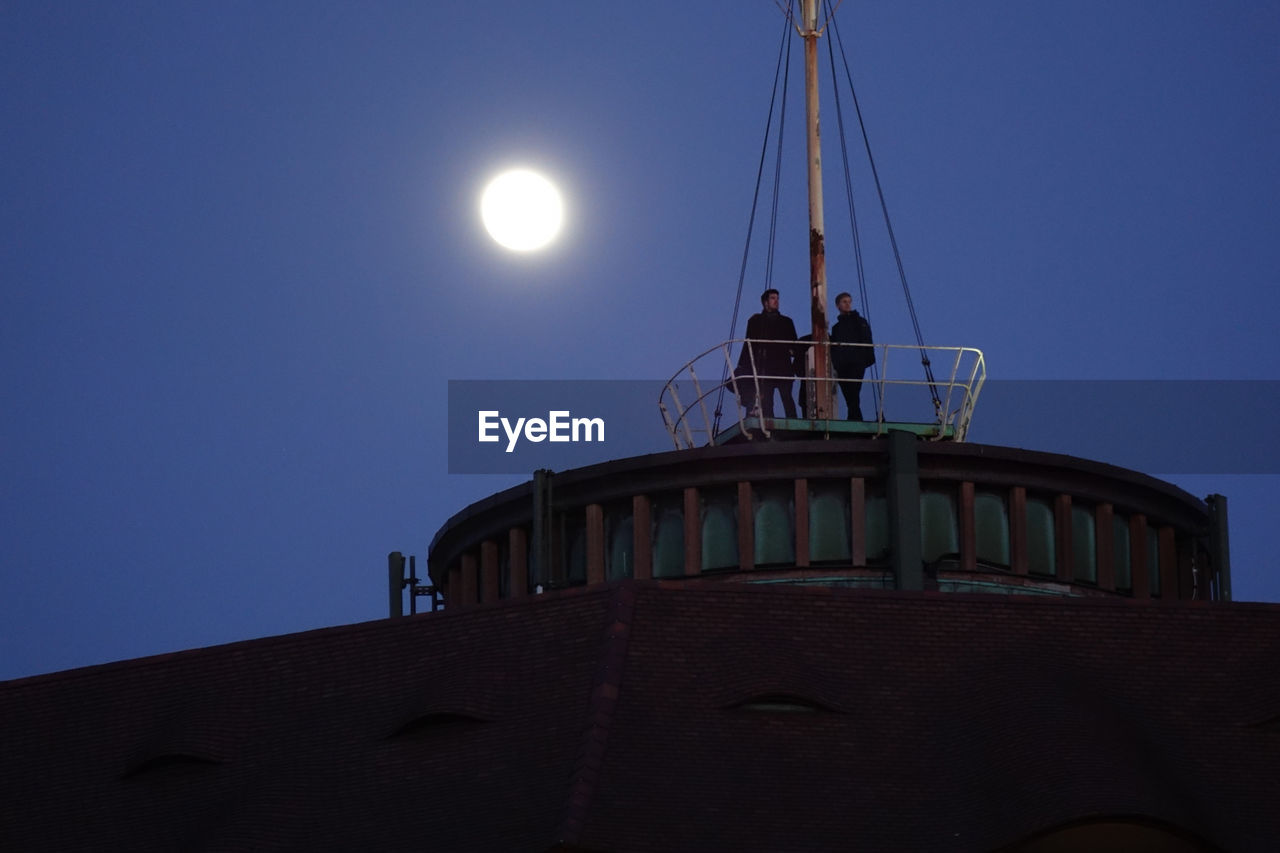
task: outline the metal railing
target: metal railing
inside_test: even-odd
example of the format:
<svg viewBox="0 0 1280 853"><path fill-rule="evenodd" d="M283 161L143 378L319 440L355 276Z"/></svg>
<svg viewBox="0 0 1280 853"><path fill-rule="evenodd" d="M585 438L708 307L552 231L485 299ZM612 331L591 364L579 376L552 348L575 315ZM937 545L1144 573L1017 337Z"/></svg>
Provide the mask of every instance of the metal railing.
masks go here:
<svg viewBox="0 0 1280 853"><path fill-rule="evenodd" d="M755 431L767 438L776 427L770 414L762 414L760 402L775 390L774 382L789 383L807 379L804 375L760 373L755 366L763 360L760 345L785 346L802 359L804 349L816 346L810 342L734 339L711 347L686 363L666 384L657 401L666 427L678 450L714 443L717 435L737 427L749 439ZM861 432L878 435L888 430L886 424L904 423L936 426L933 437L964 441L986 373L983 353L975 348L880 344L855 344L828 342L827 347L873 349L876 361L861 381L863 388L873 388L874 416L865 420L877 428ZM934 368L950 364L948 377L935 376L935 380L906 378L906 371L916 369L919 362L903 357L913 353L927 359ZM732 350L740 344L742 356L737 364L732 358ZM826 380L836 385L853 381L832 376ZM895 417L886 417L886 410L892 406ZM817 425L824 422L815 418L803 418ZM773 411L772 398L763 411ZM782 384L781 393L789 393L788 385ZM894 376L899 367L903 376Z"/></svg>

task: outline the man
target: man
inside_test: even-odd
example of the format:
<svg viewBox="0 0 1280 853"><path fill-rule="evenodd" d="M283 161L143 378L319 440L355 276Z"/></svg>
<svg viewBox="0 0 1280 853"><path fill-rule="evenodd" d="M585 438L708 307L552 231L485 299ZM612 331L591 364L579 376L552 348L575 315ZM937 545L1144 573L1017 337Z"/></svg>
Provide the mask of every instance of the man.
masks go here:
<svg viewBox="0 0 1280 853"><path fill-rule="evenodd" d="M847 420L864 420L860 405L860 396L862 380L867 368L875 362L874 349L870 346L832 346L831 351L832 364L847 406ZM836 296L836 306L840 316L831 331L830 339L835 344L873 344L869 323L853 307L850 293L842 292Z"/></svg>
<svg viewBox="0 0 1280 853"><path fill-rule="evenodd" d="M797 338L793 320L779 312L779 292L771 287L761 295L762 312L752 316L747 323L746 337L754 341L768 341L743 346L735 376L740 377L737 383L743 398L743 403L749 412L751 405L747 401L754 392L754 381L751 376L759 377L760 403L763 417L774 417L773 400L775 388L781 395L785 418L796 418L796 409L792 391L794 371L793 362Z"/></svg>

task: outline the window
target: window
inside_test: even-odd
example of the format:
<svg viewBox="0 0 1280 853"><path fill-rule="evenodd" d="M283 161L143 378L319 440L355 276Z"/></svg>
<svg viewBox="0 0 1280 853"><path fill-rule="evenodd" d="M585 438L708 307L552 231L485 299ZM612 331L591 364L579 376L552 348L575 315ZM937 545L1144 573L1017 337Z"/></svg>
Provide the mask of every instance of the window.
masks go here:
<svg viewBox="0 0 1280 853"><path fill-rule="evenodd" d="M605 551L605 574L608 581L634 577L634 524L631 504L628 502L611 507L606 511L604 519Z"/></svg>
<svg viewBox="0 0 1280 853"><path fill-rule="evenodd" d="M1027 542L1028 552L1028 568L1031 573L1052 576L1056 574L1056 545L1054 511L1052 503L1046 498L1028 496L1026 504Z"/></svg>
<svg viewBox="0 0 1280 853"><path fill-rule="evenodd" d="M533 569L533 550L534 546L532 526L524 526L522 529L524 534L523 538L525 545L523 562L513 562L511 567L512 577L516 577L523 573L525 580L525 586L526 594L533 594L536 588Z"/></svg>
<svg viewBox="0 0 1280 853"><path fill-rule="evenodd" d="M937 488L923 489L920 495L921 536L921 551L923 560L927 563L935 563L945 556L957 555L959 551L957 517L955 495L951 492Z"/></svg>
<svg viewBox="0 0 1280 853"><path fill-rule="evenodd" d="M1078 581L1097 583L1097 554L1095 514L1092 506L1073 503L1071 512L1073 578Z"/></svg>
<svg viewBox="0 0 1280 853"><path fill-rule="evenodd" d="M976 539L976 555L978 562L1007 568L1011 565L1010 550L1010 534L1007 496L1003 493L994 491L977 491L974 498L974 508Z"/></svg>
<svg viewBox="0 0 1280 853"><path fill-rule="evenodd" d="M469 600L473 603L480 603L484 602L483 563L481 556L483 549L478 549L473 555L469 570L463 565L468 578L464 582L464 586L471 594Z"/></svg>
<svg viewBox="0 0 1280 853"><path fill-rule="evenodd" d="M1131 549L1129 522L1128 518L1117 514L1113 516L1113 531L1112 536L1113 558L1113 567L1115 586L1118 590L1132 590Z"/></svg>
<svg viewBox="0 0 1280 853"><path fill-rule="evenodd" d="M882 494L868 494L866 498L865 515L866 537L866 557L868 564L885 562L889 557L890 539L887 498Z"/></svg>
<svg viewBox="0 0 1280 853"><path fill-rule="evenodd" d="M1149 588L1151 596L1162 596L1162 589L1160 567L1159 541L1158 532L1154 527L1148 526L1146 533L1147 537L1147 570L1149 581Z"/></svg>
<svg viewBox="0 0 1280 853"><path fill-rule="evenodd" d="M795 564L794 500L794 486L789 482L784 484L770 483L752 489L754 523L754 565L759 566Z"/></svg>
<svg viewBox="0 0 1280 853"><path fill-rule="evenodd" d="M511 575L509 535L505 532L497 539L498 577L498 599L505 599L510 597L510 587Z"/></svg>
<svg viewBox="0 0 1280 853"><path fill-rule="evenodd" d="M675 577L684 575L684 547L683 506L682 495L677 494L660 496L652 501L651 516L651 528L654 577Z"/></svg>
<svg viewBox="0 0 1280 853"><path fill-rule="evenodd" d="M848 481L810 481L808 489L809 513L809 541L810 559L812 563L833 562L848 563L851 558L851 533L850 488Z"/></svg>
<svg viewBox="0 0 1280 853"><path fill-rule="evenodd" d="M587 540L584 508L566 512L563 520L565 565L565 584L570 585L581 585L586 583L586 556Z"/></svg>
<svg viewBox="0 0 1280 853"><path fill-rule="evenodd" d="M701 540L701 571L735 568L740 565L738 550L738 513L736 489L717 489L700 492Z"/></svg>

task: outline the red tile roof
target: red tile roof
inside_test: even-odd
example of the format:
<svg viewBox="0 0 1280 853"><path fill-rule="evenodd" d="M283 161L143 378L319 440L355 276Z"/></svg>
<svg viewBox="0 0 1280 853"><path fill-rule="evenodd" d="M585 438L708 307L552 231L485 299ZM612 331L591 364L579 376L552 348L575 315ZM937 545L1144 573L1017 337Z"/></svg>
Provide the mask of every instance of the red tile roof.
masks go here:
<svg viewBox="0 0 1280 853"><path fill-rule="evenodd" d="M0 849L119 849L766 850L847 849L989 850L1075 820L1121 815L1173 826L1227 850L1270 850L1280 831L1280 607L1274 605L1173 603L866 592L826 589L625 582L430 615L360 624L75 670L0 684Z"/></svg>

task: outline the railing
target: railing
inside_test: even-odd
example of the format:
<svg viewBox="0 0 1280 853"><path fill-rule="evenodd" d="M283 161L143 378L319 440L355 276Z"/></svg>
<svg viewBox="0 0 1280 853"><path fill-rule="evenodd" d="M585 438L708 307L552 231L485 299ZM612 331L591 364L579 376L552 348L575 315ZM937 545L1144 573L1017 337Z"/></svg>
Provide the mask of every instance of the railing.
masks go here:
<svg viewBox="0 0 1280 853"><path fill-rule="evenodd" d="M783 345L802 355L809 342L736 339L717 344L689 361L666 384L658 400L664 423L678 450L714 443L716 436L735 428L748 439L756 433L768 438L777 427L770 416L761 412L760 401L775 388L769 381L793 382L806 379L804 375L758 373L759 345ZM864 434L882 434L890 424L934 425L933 437L964 441L986 373L983 354L975 348L879 344L854 344L830 342L825 346L873 349L876 361L860 382L873 390L874 415L863 422L876 427L857 431ZM935 369L949 364L949 376L933 380L905 378L907 370L918 370L911 354L927 359ZM741 367L731 358L734 347L744 347ZM803 418L816 427L839 419L822 420ZM826 380L836 385L857 381L831 377ZM886 408L892 405L895 417L886 419ZM754 402L749 409L742 404L743 396ZM809 377L808 383L822 382ZM772 399L765 411L772 410Z"/></svg>

